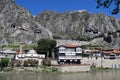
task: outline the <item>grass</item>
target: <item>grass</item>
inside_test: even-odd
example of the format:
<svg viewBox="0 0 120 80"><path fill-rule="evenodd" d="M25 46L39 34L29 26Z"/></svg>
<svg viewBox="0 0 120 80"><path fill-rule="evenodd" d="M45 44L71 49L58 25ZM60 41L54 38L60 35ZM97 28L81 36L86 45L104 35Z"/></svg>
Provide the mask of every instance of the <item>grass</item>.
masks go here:
<svg viewBox="0 0 120 80"><path fill-rule="evenodd" d="M91 71L105 71L114 70L111 68L105 67L107 68L99 67L93 67L95 66L91 67Z"/></svg>
<svg viewBox="0 0 120 80"><path fill-rule="evenodd" d="M97 66L96 71L105 71L112 70L112 68L107 68L109 67L104 68L102 67L98 67Z"/></svg>
<svg viewBox="0 0 120 80"><path fill-rule="evenodd" d="M10 72L13 71L13 68L3 68L4 69L0 71L6 72Z"/></svg>
<svg viewBox="0 0 120 80"><path fill-rule="evenodd" d="M53 67L43 67L42 70L44 72L59 72L59 70L57 68Z"/></svg>

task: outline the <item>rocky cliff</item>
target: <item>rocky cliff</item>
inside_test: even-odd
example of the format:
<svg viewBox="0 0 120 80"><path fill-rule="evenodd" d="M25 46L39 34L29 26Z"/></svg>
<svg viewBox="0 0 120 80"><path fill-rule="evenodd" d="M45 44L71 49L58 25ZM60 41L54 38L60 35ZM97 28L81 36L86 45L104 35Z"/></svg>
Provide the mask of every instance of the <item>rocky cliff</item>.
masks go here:
<svg viewBox="0 0 120 80"><path fill-rule="evenodd" d="M52 37L56 39L68 39L84 41L89 41L89 44L102 45L110 47L115 47L119 48L120 46L120 20L117 19L113 17L107 16L101 13L95 14L88 13L88 12L84 10L74 11L72 12L68 11L61 13L53 11L44 11L39 14L35 17L32 16L31 13L24 8L17 5L15 3L13 0L0 0L0 44L4 44L20 42L21 41L25 43L30 44L35 43L38 39L45 38L52 38Z"/></svg>
<svg viewBox="0 0 120 80"><path fill-rule="evenodd" d="M102 40L103 43L99 44L105 45L111 47L116 47L120 46L120 28L120 20L117 19L113 17L107 16L101 13L96 14L92 14L85 11L86 10L81 10L79 11L72 11L74 12L67 11L63 13L61 13L53 11L44 11L36 16L36 20L43 26L48 29L51 30L54 36L54 38L63 39L72 39L79 40L90 41L96 38L102 38L103 42ZM98 42L98 43L102 41L95 41L94 44Z"/></svg>
<svg viewBox="0 0 120 80"><path fill-rule="evenodd" d="M52 38L52 35L51 31L50 31L42 26L35 20L34 19L34 18L29 11L28 11L24 8L17 5L15 3L13 0L0 0L0 43L2 44L6 44L15 42L19 42L21 41L25 43L30 44L35 43L38 39L43 38Z"/></svg>

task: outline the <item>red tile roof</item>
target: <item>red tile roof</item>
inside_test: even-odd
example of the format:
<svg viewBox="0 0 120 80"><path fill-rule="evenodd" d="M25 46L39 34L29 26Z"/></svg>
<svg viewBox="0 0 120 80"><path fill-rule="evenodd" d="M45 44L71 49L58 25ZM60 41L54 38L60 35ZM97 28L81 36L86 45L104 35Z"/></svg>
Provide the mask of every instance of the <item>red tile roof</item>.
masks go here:
<svg viewBox="0 0 120 80"><path fill-rule="evenodd" d="M108 50L103 50L103 53L106 54L120 54L120 50L118 49L106 49Z"/></svg>
<svg viewBox="0 0 120 80"><path fill-rule="evenodd" d="M78 45L76 45L66 44L63 46L73 48L80 46Z"/></svg>
<svg viewBox="0 0 120 80"><path fill-rule="evenodd" d="M96 49L94 50L87 51L83 54L90 54L94 52L100 52L100 50Z"/></svg>
<svg viewBox="0 0 120 80"><path fill-rule="evenodd" d="M91 50L91 52L100 52L100 50L94 49L96 50Z"/></svg>

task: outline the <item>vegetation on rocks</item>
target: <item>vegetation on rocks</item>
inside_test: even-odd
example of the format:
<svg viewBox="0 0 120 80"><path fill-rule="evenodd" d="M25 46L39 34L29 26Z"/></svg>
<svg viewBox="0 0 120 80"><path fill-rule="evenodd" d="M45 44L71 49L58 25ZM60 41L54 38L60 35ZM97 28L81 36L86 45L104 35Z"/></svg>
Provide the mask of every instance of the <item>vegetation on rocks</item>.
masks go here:
<svg viewBox="0 0 120 80"><path fill-rule="evenodd" d="M0 48L6 48L15 49L19 49L20 48L20 44L18 43L10 43L12 44L5 45L1 45ZM35 48L35 45L30 45L24 44L23 46L24 50L30 50Z"/></svg>

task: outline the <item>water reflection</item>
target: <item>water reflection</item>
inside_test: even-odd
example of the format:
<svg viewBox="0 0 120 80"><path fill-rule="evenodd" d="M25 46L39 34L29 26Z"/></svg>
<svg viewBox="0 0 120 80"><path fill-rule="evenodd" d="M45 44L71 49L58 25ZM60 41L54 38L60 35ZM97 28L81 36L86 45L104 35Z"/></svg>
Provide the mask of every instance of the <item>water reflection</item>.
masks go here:
<svg viewBox="0 0 120 80"><path fill-rule="evenodd" d="M94 72L80 73L41 73L27 72L21 72L17 73L19 72L9 73L0 73L0 80L120 80L120 74L119 76L120 72L120 69L119 71L115 70L114 71L102 72Z"/></svg>

